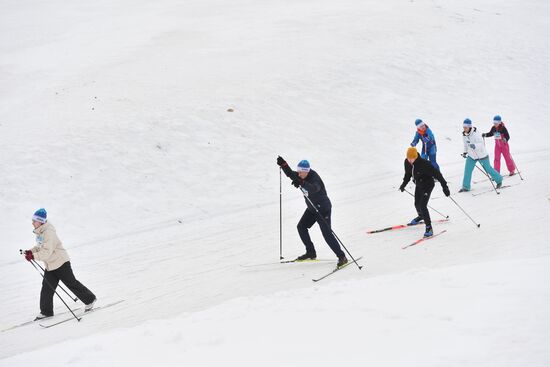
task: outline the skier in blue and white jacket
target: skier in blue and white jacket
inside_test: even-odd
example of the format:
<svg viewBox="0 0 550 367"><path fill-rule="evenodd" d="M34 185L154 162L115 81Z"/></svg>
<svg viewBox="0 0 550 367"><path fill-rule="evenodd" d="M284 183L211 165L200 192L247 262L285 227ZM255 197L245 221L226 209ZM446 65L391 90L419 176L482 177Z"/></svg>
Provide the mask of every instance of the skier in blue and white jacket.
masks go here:
<svg viewBox="0 0 550 367"><path fill-rule="evenodd" d="M501 187L503 179L501 175L491 167L489 160L489 155L486 150L484 141L481 133L477 131L477 128L473 126L472 121L467 117L463 122L463 137L464 151L461 156L466 159L462 187L458 192L465 192L470 191L472 174L477 162L482 166L486 174L497 183L497 188Z"/></svg>
<svg viewBox="0 0 550 367"><path fill-rule="evenodd" d="M411 147L415 147L421 139L422 143L422 150L420 155L423 160L429 160L433 167L438 170L440 169L436 161L437 148L434 134L428 126L420 119L416 119L415 123L417 130L414 137L413 141L411 143Z"/></svg>

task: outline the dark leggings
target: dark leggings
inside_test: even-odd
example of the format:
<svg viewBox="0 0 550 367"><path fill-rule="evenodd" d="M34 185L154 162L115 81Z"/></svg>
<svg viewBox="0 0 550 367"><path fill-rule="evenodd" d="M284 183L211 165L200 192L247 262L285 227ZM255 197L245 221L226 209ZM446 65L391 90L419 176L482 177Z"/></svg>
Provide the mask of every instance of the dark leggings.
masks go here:
<svg viewBox="0 0 550 367"><path fill-rule="evenodd" d="M431 226L431 220L427 205L429 201L431 193L434 187L434 183L432 182L422 185L416 185L415 192L415 207L417 211L418 216L422 218L427 226Z"/></svg>
<svg viewBox="0 0 550 367"><path fill-rule="evenodd" d="M309 230L316 222L318 223L325 240L333 252L339 257L346 256L342 250L331 229L331 207L329 203L328 205L318 207L320 213L323 217L324 221L320 219L318 214L313 210L308 208L305 211L297 226L300 237L306 248L306 252L310 254L315 254L316 251L309 235Z"/></svg>
<svg viewBox="0 0 550 367"><path fill-rule="evenodd" d="M76 279L72 270L70 262L69 261L64 263L61 267L51 271L45 271L42 286L40 300L40 309L42 314L48 316L53 316L53 302L54 290L57 288L59 281L62 281L66 286L72 292L85 304L92 303L96 297L93 293Z"/></svg>

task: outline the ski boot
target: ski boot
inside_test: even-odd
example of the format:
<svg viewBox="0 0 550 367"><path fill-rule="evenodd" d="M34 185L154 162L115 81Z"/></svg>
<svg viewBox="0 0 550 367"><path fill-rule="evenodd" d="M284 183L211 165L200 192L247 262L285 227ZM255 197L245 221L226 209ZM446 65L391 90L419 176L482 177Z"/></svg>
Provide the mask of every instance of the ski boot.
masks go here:
<svg viewBox="0 0 550 367"><path fill-rule="evenodd" d="M53 317L53 315L45 315L41 313L40 313L35 317L34 321L42 320L45 319Z"/></svg>
<svg viewBox="0 0 550 367"><path fill-rule="evenodd" d="M502 187L502 181L498 183L497 182L496 188L498 189Z"/></svg>
<svg viewBox="0 0 550 367"><path fill-rule="evenodd" d="M466 192L470 191L470 189L469 189L462 187L464 188L462 188L458 191L459 193Z"/></svg>
<svg viewBox="0 0 550 367"><path fill-rule="evenodd" d="M418 224L422 221L422 217L421 216L417 216L417 217L411 220L408 224L409 225L416 225Z"/></svg>
<svg viewBox="0 0 550 367"><path fill-rule="evenodd" d="M85 306L85 312L87 312L91 310L94 306L97 300L97 298L93 298L95 299L90 303L86 305Z"/></svg>
<svg viewBox="0 0 550 367"><path fill-rule="evenodd" d="M343 266L348 263L348 260L344 254L343 256L339 257L338 260L337 266L338 268Z"/></svg>
<svg viewBox="0 0 550 367"><path fill-rule="evenodd" d="M427 225L426 228L424 235L425 239L427 237L429 237L433 236L433 230L431 225Z"/></svg>
<svg viewBox="0 0 550 367"><path fill-rule="evenodd" d="M303 255L302 255L297 258L296 257L296 261L314 260L316 259L316 253L307 253Z"/></svg>

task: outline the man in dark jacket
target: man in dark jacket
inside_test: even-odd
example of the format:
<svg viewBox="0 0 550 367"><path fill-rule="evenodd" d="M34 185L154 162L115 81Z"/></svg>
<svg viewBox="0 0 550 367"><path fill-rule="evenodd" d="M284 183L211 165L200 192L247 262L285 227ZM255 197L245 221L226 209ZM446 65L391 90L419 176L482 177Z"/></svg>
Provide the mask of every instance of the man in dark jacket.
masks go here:
<svg viewBox="0 0 550 367"><path fill-rule="evenodd" d="M413 147L409 147L407 151L407 159L404 160L405 173L402 184L399 189L402 193L412 176L413 181L416 185L415 194L415 206L418 216L412 220L409 224L414 225L420 223L423 219L426 226L424 237L432 237L433 231L429 212L427 208L431 193L434 187L434 178L440 182L444 193L447 198L450 194L448 186L440 171L434 168L432 164L418 156L417 150Z"/></svg>
<svg viewBox="0 0 550 367"><path fill-rule="evenodd" d="M300 261L312 259L316 259L316 251L314 245L311 240L308 230L317 222L322 232L324 239L338 258L338 268L348 262L346 257L334 235L331 229L331 203L329 199L323 182L318 174L313 170L311 170L309 162L305 160L300 161L297 167L297 171L293 171L282 157L277 157L277 163L288 177L292 180L292 184L297 188L301 188L305 196L307 196L306 202L307 208L297 226L300 237L306 248L306 253L296 259Z"/></svg>

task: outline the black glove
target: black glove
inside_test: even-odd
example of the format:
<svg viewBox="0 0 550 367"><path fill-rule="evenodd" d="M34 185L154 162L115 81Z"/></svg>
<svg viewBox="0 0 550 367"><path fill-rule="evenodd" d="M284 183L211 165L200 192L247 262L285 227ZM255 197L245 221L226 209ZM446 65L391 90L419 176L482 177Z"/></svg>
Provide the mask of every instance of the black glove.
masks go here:
<svg viewBox="0 0 550 367"><path fill-rule="evenodd" d="M485 138L486 137L486 133L482 133L482 137Z"/></svg>
<svg viewBox="0 0 550 367"><path fill-rule="evenodd" d="M468 157L467 156L467 153L465 152L460 155L464 158Z"/></svg>
<svg viewBox="0 0 550 367"><path fill-rule="evenodd" d="M277 165L281 167L283 167L288 166L287 162L280 156L278 156L277 159Z"/></svg>
<svg viewBox="0 0 550 367"><path fill-rule="evenodd" d="M446 197L449 197L450 196L450 192L448 187L447 185L443 185L442 187L443 193L444 193Z"/></svg>
<svg viewBox="0 0 550 367"><path fill-rule="evenodd" d="M403 184L399 187L399 191L404 192L406 186L407 185Z"/></svg>
<svg viewBox="0 0 550 367"><path fill-rule="evenodd" d="M294 178L296 179L292 180L292 185L293 185L297 188L298 188L303 184L303 180L299 178Z"/></svg>

